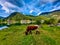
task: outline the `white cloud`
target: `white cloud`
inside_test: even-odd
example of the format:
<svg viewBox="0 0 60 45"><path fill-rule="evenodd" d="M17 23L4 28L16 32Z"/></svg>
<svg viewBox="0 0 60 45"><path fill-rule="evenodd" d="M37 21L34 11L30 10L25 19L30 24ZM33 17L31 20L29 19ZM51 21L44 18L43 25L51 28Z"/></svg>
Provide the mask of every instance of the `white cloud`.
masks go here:
<svg viewBox="0 0 60 45"><path fill-rule="evenodd" d="M30 15L33 11L32 9L30 12Z"/></svg>
<svg viewBox="0 0 60 45"><path fill-rule="evenodd" d="M58 0L56 0L41 0L44 2L54 2Z"/></svg>
<svg viewBox="0 0 60 45"><path fill-rule="evenodd" d="M10 13L16 11L11 9L12 8L18 8L18 9L20 8L8 2L7 1L3 2L0 1L0 5L2 6L2 10L5 10L5 13Z"/></svg>
<svg viewBox="0 0 60 45"><path fill-rule="evenodd" d="M0 5L3 7L1 8L7 12L5 13L9 13L9 9L4 5L5 4L0 1Z"/></svg>
<svg viewBox="0 0 60 45"><path fill-rule="evenodd" d="M8 2L6 2L3 4L7 7L16 7L16 6Z"/></svg>
<svg viewBox="0 0 60 45"><path fill-rule="evenodd" d="M43 12L40 12L36 15L39 15Z"/></svg>
<svg viewBox="0 0 60 45"><path fill-rule="evenodd" d="M57 9L60 9L60 6L58 6Z"/></svg>
<svg viewBox="0 0 60 45"><path fill-rule="evenodd" d="M55 8L49 11L54 11L58 9Z"/></svg>
<svg viewBox="0 0 60 45"><path fill-rule="evenodd" d="M52 4L50 5L51 8L53 7L53 9L52 10L49 10L50 9L44 6L47 6L46 3L52 3L58 0L32 0L32 2L28 4L25 3L23 0L21 0L21 3L23 3L24 6L23 7L19 7L18 5L14 5L13 3L8 2L8 0L0 0L0 4L2 6L2 10L5 10L5 13L11 13L11 12L14 12L17 11L17 12L22 12L25 13L26 10L29 10L29 12L27 11L27 13L29 13L32 14L33 11L35 14L39 15L40 14L42 13L42 11L44 11L44 7L45 7L46 10L48 10L48 11L54 11L54 10L60 9L60 6L59 7L57 7L58 4L57 5L55 5L55 7ZM39 6L39 7L35 7L36 5ZM40 8L41 6L43 9ZM42 3L41 5L40 3ZM18 3L18 2L15 2ZM46 2L44 3L44 2ZM45 11L45 12L47 12ZM60 3L59 3L60 4ZM39 5L38 4L39 4ZM52 6L52 7L51 6ZM34 15L34 14L33 14Z"/></svg>
<svg viewBox="0 0 60 45"><path fill-rule="evenodd" d="M53 11L58 10L60 9L60 6L56 7L49 11Z"/></svg>
<svg viewBox="0 0 60 45"><path fill-rule="evenodd" d="M56 0L49 0L49 2L54 2L58 0Z"/></svg>
<svg viewBox="0 0 60 45"><path fill-rule="evenodd" d="M7 12L5 13L9 13L9 9L7 7L4 6L1 8Z"/></svg>

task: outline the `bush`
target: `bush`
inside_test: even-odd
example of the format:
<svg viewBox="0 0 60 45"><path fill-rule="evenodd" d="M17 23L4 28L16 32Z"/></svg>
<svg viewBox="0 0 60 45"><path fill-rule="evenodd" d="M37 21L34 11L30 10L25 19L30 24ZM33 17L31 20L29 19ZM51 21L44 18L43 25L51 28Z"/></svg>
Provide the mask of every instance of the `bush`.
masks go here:
<svg viewBox="0 0 60 45"><path fill-rule="evenodd" d="M38 20L37 19L36 24L40 25L38 24L41 24L40 20Z"/></svg>

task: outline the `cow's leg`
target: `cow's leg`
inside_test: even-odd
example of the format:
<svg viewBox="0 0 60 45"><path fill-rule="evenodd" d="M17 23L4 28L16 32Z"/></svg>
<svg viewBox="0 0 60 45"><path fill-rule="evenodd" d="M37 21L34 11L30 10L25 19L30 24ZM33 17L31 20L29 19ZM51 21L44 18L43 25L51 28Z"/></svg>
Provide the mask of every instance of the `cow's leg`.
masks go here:
<svg viewBox="0 0 60 45"><path fill-rule="evenodd" d="M40 34L40 32L37 28L36 33L36 34Z"/></svg>
<svg viewBox="0 0 60 45"><path fill-rule="evenodd" d="M32 31L30 29L29 33L32 34Z"/></svg>

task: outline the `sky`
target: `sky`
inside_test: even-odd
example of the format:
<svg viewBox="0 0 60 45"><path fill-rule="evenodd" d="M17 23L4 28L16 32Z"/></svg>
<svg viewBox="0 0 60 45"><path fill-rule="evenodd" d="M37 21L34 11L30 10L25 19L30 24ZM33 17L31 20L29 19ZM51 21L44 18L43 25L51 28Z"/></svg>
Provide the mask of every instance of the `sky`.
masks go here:
<svg viewBox="0 0 60 45"><path fill-rule="evenodd" d="M49 12L57 10L60 10L60 0L0 0L0 16L4 17L8 17L11 13L15 12L19 12L23 14L31 15L36 16L40 15L42 13Z"/></svg>

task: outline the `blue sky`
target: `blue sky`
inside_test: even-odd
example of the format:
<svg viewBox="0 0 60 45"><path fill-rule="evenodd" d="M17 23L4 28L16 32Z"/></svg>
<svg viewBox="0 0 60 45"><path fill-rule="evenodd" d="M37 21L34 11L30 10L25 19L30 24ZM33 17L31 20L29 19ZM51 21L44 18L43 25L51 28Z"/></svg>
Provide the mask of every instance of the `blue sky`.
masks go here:
<svg viewBox="0 0 60 45"><path fill-rule="evenodd" d="M60 0L0 0L0 16L6 17L10 15L11 13L16 12L20 12L21 13L31 15L29 14L36 16L37 16L42 13L47 12L55 11L56 10L60 10Z"/></svg>

